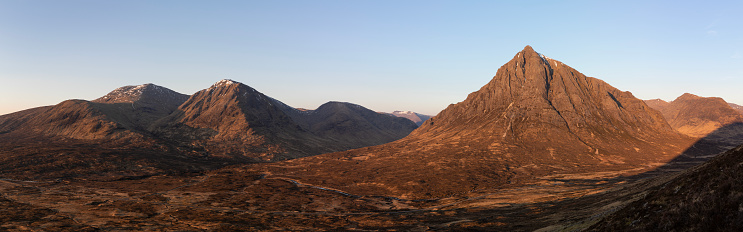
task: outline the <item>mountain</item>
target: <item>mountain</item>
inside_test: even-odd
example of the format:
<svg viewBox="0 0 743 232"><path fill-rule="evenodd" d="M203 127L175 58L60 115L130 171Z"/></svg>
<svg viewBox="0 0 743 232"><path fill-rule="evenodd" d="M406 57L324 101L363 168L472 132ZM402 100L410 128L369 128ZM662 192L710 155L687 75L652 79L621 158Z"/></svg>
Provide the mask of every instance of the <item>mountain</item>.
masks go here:
<svg viewBox="0 0 743 232"><path fill-rule="evenodd" d="M228 157L270 161L295 158L380 144L400 139L415 129L415 125L395 118L380 114L354 104L333 102L327 103L315 110L300 110L289 106L273 98L267 96L244 84L230 80L222 80L209 88L196 93L178 108L176 112L161 120L156 133L160 136L176 141L183 146L197 144L196 149L204 149L208 153Z"/></svg>
<svg viewBox="0 0 743 232"><path fill-rule="evenodd" d="M34 135L52 137L60 137L76 139L115 139L133 137L143 138L147 136L142 133L147 131L147 127L157 120L172 113L182 103L189 97L166 88L151 84L144 85L121 87L100 98L93 101L77 100L68 100L53 106L44 107L2 116L0 123L0 131L10 132L15 130L17 135ZM35 113L23 115L31 111ZM16 124L13 126L3 124Z"/></svg>
<svg viewBox="0 0 743 232"><path fill-rule="evenodd" d="M257 172L271 173L312 185L324 186L356 194L387 195L409 198L424 198L439 197L466 192L474 189L498 187L509 184L526 183L532 178L559 173L576 173L601 170L618 170L645 167L650 163L667 161L682 153L694 140L673 130L658 111L654 110L628 92L623 92L596 78L587 77L576 70L558 61L539 54L528 45L499 69L491 81L479 90L470 94L463 102L451 105L403 139L387 144L289 161L252 168Z"/></svg>
<svg viewBox="0 0 743 232"><path fill-rule="evenodd" d="M743 106L732 103L727 103L731 106L730 107L736 110L742 114L743 114Z"/></svg>
<svg viewBox="0 0 743 232"><path fill-rule="evenodd" d="M721 98L715 97L702 97L687 93L685 93L673 101L664 103L657 100L650 100L645 102L650 106L660 111L673 128L684 134L719 144L724 147L724 151L735 147L743 142L743 115L733 108Z"/></svg>
<svg viewBox="0 0 743 232"><path fill-rule="evenodd" d="M243 84L229 80L222 80L208 88L189 96L152 84L121 87L94 101L68 100L56 105L36 108L0 116L0 148L6 148L0 155L6 158L5 170L0 164L0 171L17 172L26 168L39 175L59 177L79 176L91 172L107 175L113 172L128 175L146 175L171 171L198 171L236 163L276 161L381 144L402 138L416 128L415 124L407 120L377 113L354 104L330 102L313 111L294 109ZM103 163L88 170L65 171L52 175L40 167L48 164L37 156L50 156L46 159L59 159L57 166L85 166L99 161Z"/></svg>
<svg viewBox="0 0 743 232"><path fill-rule="evenodd" d="M360 106L348 103L328 102L316 110L302 110L296 109L265 95L250 87L241 83L229 80L222 80L209 88L196 93L178 108L177 112L161 120L155 131L157 135L177 142L182 146L191 146L196 143L195 149L204 149L206 153L228 157L243 158L250 160L280 160L314 155L380 144L400 139L416 128L414 124L374 112Z"/></svg>
<svg viewBox="0 0 743 232"><path fill-rule="evenodd" d="M185 102L179 106L176 112L159 121L154 131L157 136L176 142L181 146L203 151L207 154L222 157L257 161L262 160L271 160L277 156L285 155L289 156L275 158L285 158L317 154L334 150L324 148L319 138L304 130L296 124L274 104L273 100L247 85L229 80L221 80L210 87L194 94Z"/></svg>
<svg viewBox="0 0 743 232"><path fill-rule="evenodd" d="M433 116L425 115L421 114L410 111L395 111L390 114L399 117L406 118L416 123L416 125L420 126L424 123L423 122L431 118Z"/></svg>
<svg viewBox="0 0 743 232"><path fill-rule="evenodd" d="M653 99L649 100L646 100L644 101L648 106L661 112L670 105L670 103L661 99Z"/></svg>
<svg viewBox="0 0 743 232"><path fill-rule="evenodd" d="M743 145L738 147L716 157L702 165L688 170L663 184L642 193L637 201L631 203L620 210L606 217L592 227L587 231L743 231L743 212L741 203L743 202L743 184L740 180L741 173L743 173Z"/></svg>
<svg viewBox="0 0 743 232"><path fill-rule="evenodd" d="M190 97L167 88L151 84L145 84L136 86L126 86L118 88L104 96L93 101L97 106L105 114L114 121L129 129L144 133L148 133L150 127L158 120L173 113L182 104Z"/></svg>
<svg viewBox="0 0 743 232"><path fill-rule="evenodd" d="M673 101L664 103L654 103L660 100L650 100L648 105L660 111L672 127L682 133L695 137L703 137L715 130L723 126L735 123L743 122L743 115L742 115L721 98L715 97L700 97L689 93L685 93Z"/></svg>
<svg viewBox="0 0 743 232"><path fill-rule="evenodd" d="M116 90L105 97L95 101L75 100L67 100L56 105L36 108L0 116L0 172L7 178L62 178L115 179L124 176L136 176L209 169L216 167L217 161L208 162L185 153L181 153L149 134L146 128L157 119L167 115L175 109L184 95L151 84L137 87L131 86ZM158 101L151 98L158 95L168 95L172 101ZM134 91L119 91L125 88Z"/></svg>
<svg viewBox="0 0 743 232"><path fill-rule="evenodd" d="M408 120L373 111L362 106L350 103L333 101L325 103L315 110L297 109L288 106L276 100L278 104L284 106L282 109L296 122L304 129L312 133L321 137L333 140L337 144L343 144L346 148L350 149L382 144L394 141L404 137L418 127Z"/></svg>

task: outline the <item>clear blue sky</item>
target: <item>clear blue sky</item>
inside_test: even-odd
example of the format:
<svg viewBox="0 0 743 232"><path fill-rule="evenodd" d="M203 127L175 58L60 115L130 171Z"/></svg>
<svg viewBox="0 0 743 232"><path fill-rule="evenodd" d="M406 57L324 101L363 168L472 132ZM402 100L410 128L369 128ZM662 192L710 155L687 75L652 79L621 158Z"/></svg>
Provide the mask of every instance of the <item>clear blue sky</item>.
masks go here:
<svg viewBox="0 0 743 232"><path fill-rule="evenodd" d="M329 100L352 102L377 111L410 110L434 115L448 105L462 100L488 82L499 68L527 44L537 51L567 64L589 76L597 77L622 90L633 92L637 98L671 100L685 92L706 96L716 96L743 105L743 1L398 1L293 1L277 0L255 1L30 1L0 0L0 115L37 106L52 105L67 99L95 99L120 86L153 83L190 95L224 78L239 81L295 107L314 108Z"/></svg>

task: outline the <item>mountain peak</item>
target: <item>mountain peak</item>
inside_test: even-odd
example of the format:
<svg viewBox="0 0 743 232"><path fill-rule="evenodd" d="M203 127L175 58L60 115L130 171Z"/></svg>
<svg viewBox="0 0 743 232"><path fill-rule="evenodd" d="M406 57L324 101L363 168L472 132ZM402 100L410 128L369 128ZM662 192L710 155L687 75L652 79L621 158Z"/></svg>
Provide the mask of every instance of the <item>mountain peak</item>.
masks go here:
<svg viewBox="0 0 743 232"><path fill-rule="evenodd" d="M413 198L425 198L449 196L475 189L499 186L519 180L563 173L579 173L594 170L618 170L625 167L637 167L649 162L664 161L683 151L683 144L693 140L678 133L671 128L659 112L651 109L630 93L621 91L598 79L586 76L567 65L540 55L528 46L498 70L490 82L459 103L451 105L424 123L408 136L395 142L380 146L324 155L303 164L302 169L311 171L298 171L291 174L308 184L321 183L328 176L344 176L328 187L365 195L385 194ZM396 174L380 174L380 170L388 170L393 166ZM364 157L363 163L354 157Z"/></svg>
<svg viewBox="0 0 743 232"><path fill-rule="evenodd" d="M527 45L523 50L519 52L514 56L514 60L518 59L519 60L526 60L529 58L527 57L539 56L539 52L538 54L531 46Z"/></svg>
<svg viewBox="0 0 743 232"><path fill-rule="evenodd" d="M598 79L586 76L569 66L540 54L533 50L532 46L527 46L510 61L501 67L491 81L478 91L472 93L462 102L449 107L413 133L413 135L422 135L439 134L449 131L458 131L485 130L487 134L494 134L499 143L528 144L542 144L546 146L558 146L550 143L543 143L543 135L550 134L552 138L564 138L560 143L567 149L562 152L568 154L589 150L612 150L615 145L607 141L619 134L624 134L645 139L660 134L676 135L658 112L649 110L641 100L635 98L631 93L621 91ZM637 148L644 147L655 149L647 145L626 141ZM641 152L628 152L621 155L641 157ZM473 122L483 122L488 125L472 129ZM482 139L476 136L483 132L472 132L472 140ZM601 139L596 135L605 135ZM548 160L552 158L546 152Z"/></svg>
<svg viewBox="0 0 743 232"><path fill-rule="evenodd" d="M161 86L156 85L151 83L139 85L129 85L117 88L104 96L93 101L93 102L104 103L112 103L133 102L139 100L146 95L158 96L158 98L164 97L169 98L176 98L185 100L186 96Z"/></svg>
<svg viewBox="0 0 743 232"><path fill-rule="evenodd" d="M211 86L210 89L213 88L217 88L217 87L233 85L237 84L238 85L242 84L242 83L229 79L222 79Z"/></svg>
<svg viewBox="0 0 743 232"><path fill-rule="evenodd" d="M522 51L525 52L535 52L535 51L530 45L526 45Z"/></svg>
<svg viewBox="0 0 743 232"><path fill-rule="evenodd" d="M681 100L688 99L697 99L702 97L689 93L684 93L684 94L680 96L675 100L683 99Z"/></svg>

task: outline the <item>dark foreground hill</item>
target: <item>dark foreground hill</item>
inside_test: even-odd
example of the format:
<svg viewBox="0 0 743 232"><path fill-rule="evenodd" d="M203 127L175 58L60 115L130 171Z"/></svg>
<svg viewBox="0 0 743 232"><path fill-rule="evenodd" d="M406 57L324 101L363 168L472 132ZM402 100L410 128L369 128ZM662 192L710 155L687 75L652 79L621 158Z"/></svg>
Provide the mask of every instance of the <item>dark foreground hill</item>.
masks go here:
<svg viewBox="0 0 743 232"><path fill-rule="evenodd" d="M416 128L415 124L407 120L377 113L358 105L331 102L314 111L293 114L299 111L261 93L247 85L229 80L222 80L209 88L189 96L152 84L121 87L94 101L68 100L56 105L36 108L0 116L0 171L5 177L46 178L105 176L116 178L123 176L144 176L162 173L200 171L238 163L269 162L381 144L402 138Z"/></svg>
<svg viewBox="0 0 743 232"><path fill-rule="evenodd" d="M686 171L664 184L648 190L645 196L595 224L590 231L743 231L743 182L741 178L743 174L743 146L739 146L717 157L702 165Z"/></svg>
<svg viewBox="0 0 743 232"><path fill-rule="evenodd" d="M333 188L357 194L386 195L408 198L435 198L480 189L526 182L531 178L559 173L575 173L592 171L630 169L652 166L681 154L694 139L680 134L671 128L661 115L628 92L623 92L596 78L587 77L576 70L560 62L537 53L528 46L510 61L501 67L491 81L479 90L469 95L465 101L450 106L402 140L382 145L254 167L255 171L298 180L309 184Z"/></svg>

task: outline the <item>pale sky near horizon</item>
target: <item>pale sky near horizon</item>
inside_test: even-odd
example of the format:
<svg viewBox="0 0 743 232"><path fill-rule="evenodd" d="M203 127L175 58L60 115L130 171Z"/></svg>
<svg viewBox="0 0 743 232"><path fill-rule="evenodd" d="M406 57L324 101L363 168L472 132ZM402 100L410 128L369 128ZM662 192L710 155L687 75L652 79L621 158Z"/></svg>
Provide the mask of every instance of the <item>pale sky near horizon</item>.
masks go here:
<svg viewBox="0 0 743 232"><path fill-rule="evenodd" d="M312 109L328 101L352 102L377 111L407 110L434 115L449 105L461 101L487 83L499 68L527 45L586 74L603 80L621 90L631 92L638 98L672 100L686 92L706 97L721 97L732 103L743 104L743 1L295 1L281 0L259 1L42 1L0 0L0 115L38 106L52 105L68 99L93 100L120 86L153 83L186 94L192 94L222 79L234 79L292 106Z"/></svg>

